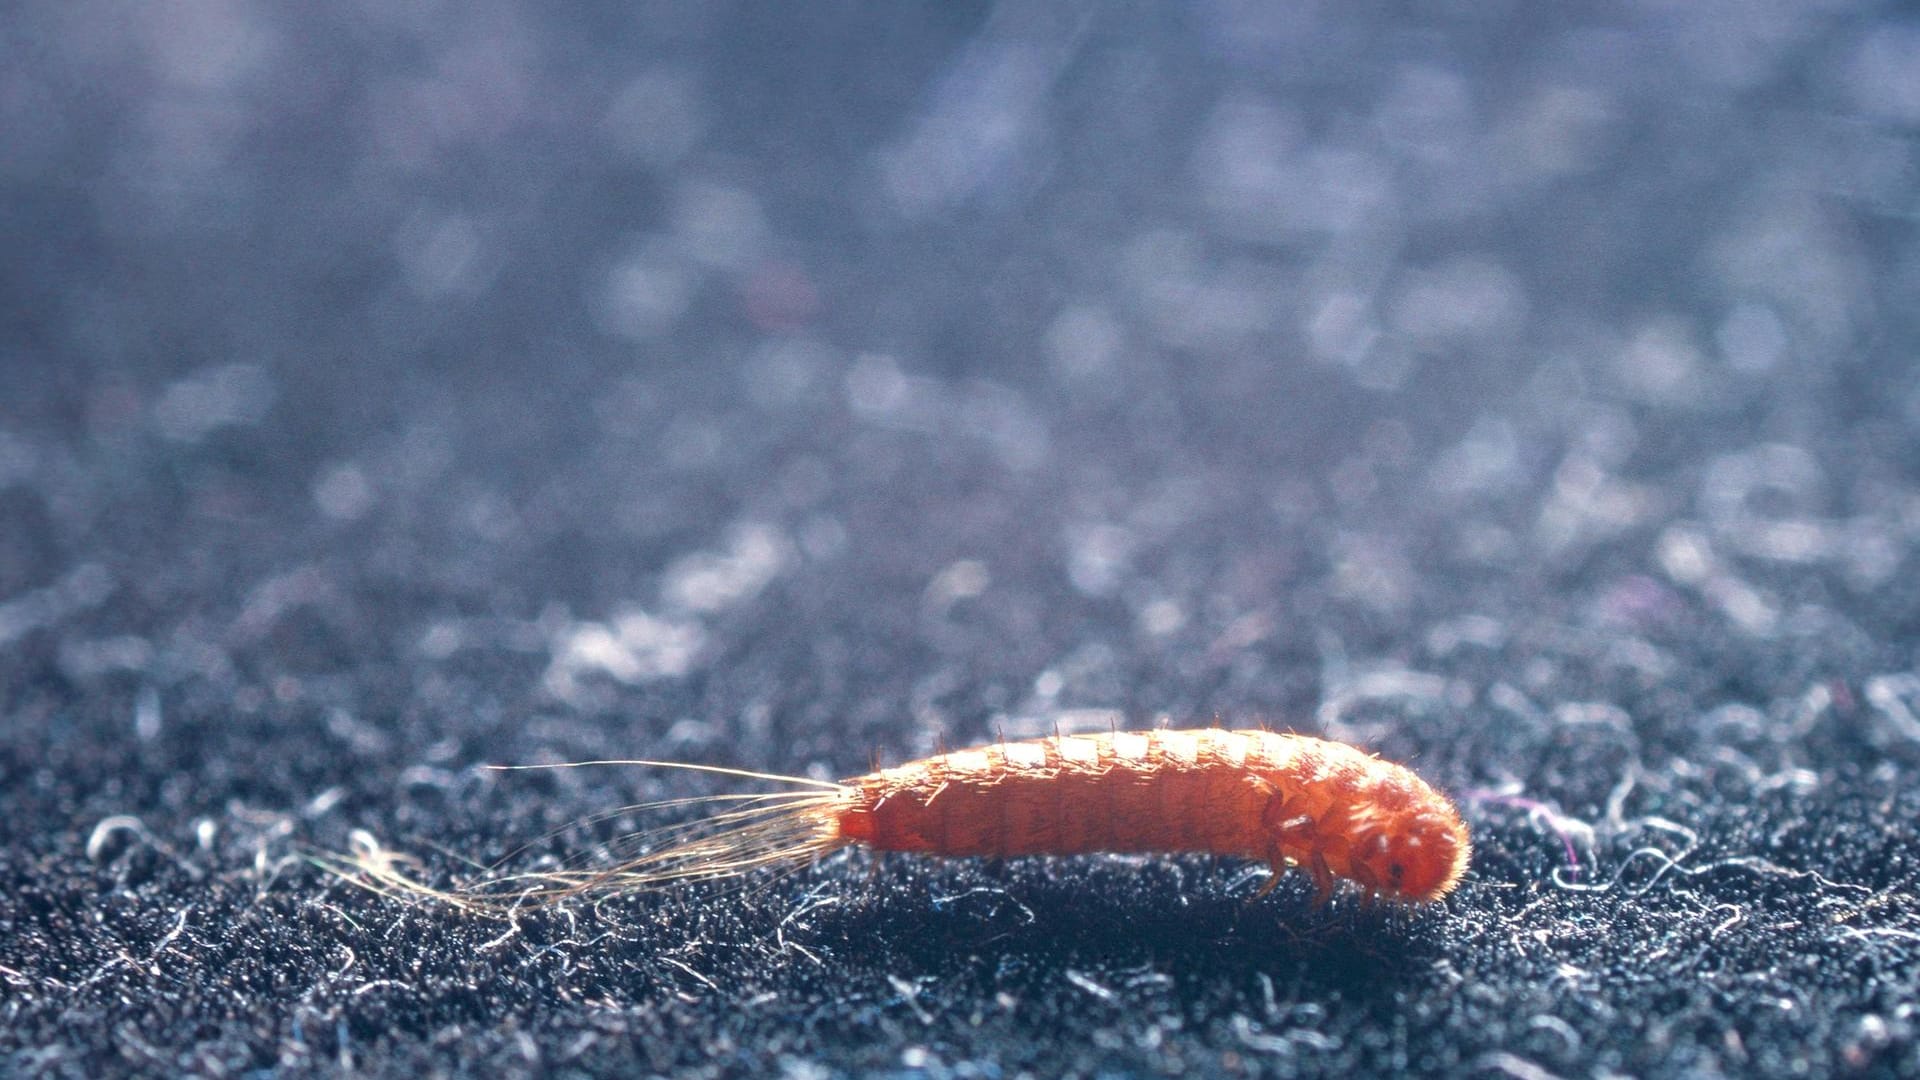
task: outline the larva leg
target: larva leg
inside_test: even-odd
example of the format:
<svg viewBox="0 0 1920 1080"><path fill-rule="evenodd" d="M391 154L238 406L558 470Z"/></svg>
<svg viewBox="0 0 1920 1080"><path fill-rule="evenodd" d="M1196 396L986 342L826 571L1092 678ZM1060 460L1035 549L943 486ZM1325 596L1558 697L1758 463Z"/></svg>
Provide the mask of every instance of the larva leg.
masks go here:
<svg viewBox="0 0 1920 1080"><path fill-rule="evenodd" d="M1271 799L1263 811L1263 822L1272 840L1285 846L1297 848L1311 842L1315 834L1317 823L1311 815L1305 812L1300 800L1291 799L1282 795Z"/></svg>
<svg viewBox="0 0 1920 1080"><path fill-rule="evenodd" d="M1270 863L1270 875L1266 882L1249 898L1248 903L1252 903L1266 897L1276 889L1288 868L1284 861L1276 859Z"/></svg>
<svg viewBox="0 0 1920 1080"><path fill-rule="evenodd" d="M1316 851L1312 856L1308 869L1315 883L1316 889L1314 903L1314 907L1325 907L1331 899L1334 889L1335 877L1321 853Z"/></svg>

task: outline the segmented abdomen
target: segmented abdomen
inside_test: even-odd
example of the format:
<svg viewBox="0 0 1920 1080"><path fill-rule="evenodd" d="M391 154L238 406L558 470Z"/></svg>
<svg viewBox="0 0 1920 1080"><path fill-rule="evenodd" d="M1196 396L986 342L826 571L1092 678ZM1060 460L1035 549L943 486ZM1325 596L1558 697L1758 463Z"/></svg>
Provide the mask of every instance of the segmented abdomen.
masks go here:
<svg viewBox="0 0 1920 1080"><path fill-rule="evenodd" d="M1348 745L1306 736L1251 730L1158 730L1044 738L953 752L846 781L842 797L832 809L838 841L861 843L879 850L990 857L1118 852L1204 852L1265 860L1277 871L1291 864L1308 871L1324 897L1340 877L1384 896L1433 900L1451 890L1466 868L1471 842L1452 804L1404 767L1383 761Z"/></svg>
<svg viewBox="0 0 1920 1080"><path fill-rule="evenodd" d="M1006 743L944 754L847 782L859 792L855 805L841 813L841 834L881 850L992 857L1099 852L1202 851L1264 859L1268 851L1258 826L1270 793L1258 778L1290 764L1294 756L1284 737L1257 731L1202 730L1105 733Z"/></svg>

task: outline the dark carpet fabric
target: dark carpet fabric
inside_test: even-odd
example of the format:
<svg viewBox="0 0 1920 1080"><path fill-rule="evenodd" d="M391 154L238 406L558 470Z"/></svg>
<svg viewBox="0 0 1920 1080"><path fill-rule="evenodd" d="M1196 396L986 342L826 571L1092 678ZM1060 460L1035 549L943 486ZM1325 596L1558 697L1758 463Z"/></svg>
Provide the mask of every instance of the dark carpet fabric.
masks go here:
<svg viewBox="0 0 1920 1080"><path fill-rule="evenodd" d="M55 1076L1117 1076L1148 1075L1799 1076L1920 1074L1920 376L1920 23L1891 3L1135 4L120 3L72 0L14 8L0 39L0 1073ZM1445 903L1412 912L1313 900L1303 879L1255 901L1259 868L1196 856L957 861L842 854L796 874L535 909L506 922L368 895L316 870L304 853L385 844L442 884L498 859L549 867L681 812L597 812L737 785L658 769L487 772L482 765L646 756L834 778L1003 735L1214 723L1323 733L1408 763L1458 799L1477 842L1471 875Z"/></svg>

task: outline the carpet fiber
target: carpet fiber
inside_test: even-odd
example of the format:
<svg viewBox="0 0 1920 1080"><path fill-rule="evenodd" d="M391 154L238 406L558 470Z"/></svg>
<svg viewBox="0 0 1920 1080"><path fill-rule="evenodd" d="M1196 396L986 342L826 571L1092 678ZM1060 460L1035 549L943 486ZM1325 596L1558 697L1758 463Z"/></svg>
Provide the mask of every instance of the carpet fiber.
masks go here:
<svg viewBox="0 0 1920 1080"><path fill-rule="evenodd" d="M131 5L76 0L15 12L0 47L0 771L0 1071L20 1075L768 1075L1775 1076L1920 1074L1920 387L1912 360L1920 335L1920 25L1868 4L540 4ZM1196 856L951 861L845 852L791 875L565 904L503 921L370 895L317 870L308 855L379 843L436 884L602 856L619 835L684 820L684 807L592 817L625 805L736 789L716 777L624 767L497 773L482 765L647 757L835 778L1006 735L1213 723L1325 734L1408 764L1457 799L1476 840L1471 874L1446 902L1413 911L1313 900L1301 876L1259 900L1260 868Z"/></svg>

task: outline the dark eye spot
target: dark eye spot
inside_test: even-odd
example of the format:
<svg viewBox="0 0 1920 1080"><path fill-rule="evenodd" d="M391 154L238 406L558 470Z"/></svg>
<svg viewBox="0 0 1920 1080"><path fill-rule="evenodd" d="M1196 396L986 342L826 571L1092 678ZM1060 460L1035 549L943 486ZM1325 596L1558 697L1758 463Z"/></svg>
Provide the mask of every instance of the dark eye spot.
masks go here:
<svg viewBox="0 0 1920 1080"><path fill-rule="evenodd" d="M1391 879L1397 883L1401 880L1404 870L1402 864L1396 862L1390 865L1389 872Z"/></svg>

